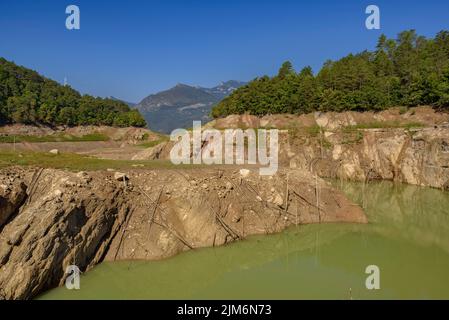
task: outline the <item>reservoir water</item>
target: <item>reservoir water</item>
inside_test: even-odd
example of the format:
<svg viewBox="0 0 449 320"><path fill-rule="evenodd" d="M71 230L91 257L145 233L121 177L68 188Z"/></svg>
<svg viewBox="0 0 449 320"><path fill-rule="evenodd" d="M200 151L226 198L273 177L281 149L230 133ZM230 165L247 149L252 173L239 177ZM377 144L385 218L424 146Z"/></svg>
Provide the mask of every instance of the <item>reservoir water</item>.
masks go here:
<svg viewBox="0 0 449 320"><path fill-rule="evenodd" d="M367 184L332 182L347 194L349 198L364 207L370 221L369 225L341 224L331 224L295 226L280 234L268 236L257 236L223 247L202 249L191 251L163 261L104 262L81 276L81 290L69 290L64 287L53 289L41 295L40 299L354 299L449 299L449 192L427 188L383 182ZM367 290L365 283L369 275L364 272L368 265L377 265L380 271L380 290Z"/></svg>

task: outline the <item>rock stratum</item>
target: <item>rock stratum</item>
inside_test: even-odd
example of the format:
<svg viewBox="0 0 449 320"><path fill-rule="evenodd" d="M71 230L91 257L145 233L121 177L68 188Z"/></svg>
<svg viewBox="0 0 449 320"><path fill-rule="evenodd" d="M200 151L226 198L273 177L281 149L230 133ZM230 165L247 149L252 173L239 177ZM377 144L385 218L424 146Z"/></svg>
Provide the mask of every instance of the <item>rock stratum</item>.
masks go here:
<svg viewBox="0 0 449 320"><path fill-rule="evenodd" d="M378 113L370 112L319 113L303 115L276 115L261 117L246 115L234 115L214 121L206 125L204 129L211 128L220 130L227 129L266 128L270 129L279 128L279 160L282 167L308 171L325 178L336 178L355 181L388 180L422 186L449 189L449 113L437 113L429 107L419 107L402 114L399 109L392 109ZM173 141L164 143L142 151L134 156L134 160L153 159L169 159L170 151L173 146ZM208 141L203 141L203 147L207 145Z"/></svg>
<svg viewBox="0 0 449 320"><path fill-rule="evenodd" d="M351 202L341 193L322 180L303 170L281 170L274 177L260 177L256 169L216 168L137 170L124 173L102 171L77 173L52 169L24 168L14 167L0 170L0 299L29 299L48 289L63 284L66 277L65 271L68 265L76 265L84 272L103 260L142 259L152 260L166 258L187 250L211 246L219 246L256 234L267 234L281 231L289 226L311 223L340 222L366 223L367 219L361 208Z"/></svg>

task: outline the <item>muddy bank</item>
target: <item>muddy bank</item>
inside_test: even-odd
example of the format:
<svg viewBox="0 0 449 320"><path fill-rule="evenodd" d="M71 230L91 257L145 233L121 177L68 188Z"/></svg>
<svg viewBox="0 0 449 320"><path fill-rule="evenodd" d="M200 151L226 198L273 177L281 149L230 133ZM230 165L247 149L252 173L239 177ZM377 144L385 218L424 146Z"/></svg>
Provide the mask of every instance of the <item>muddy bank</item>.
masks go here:
<svg viewBox="0 0 449 320"><path fill-rule="evenodd" d="M77 173L48 169L31 169L11 168L1 170L0 216L3 222L0 228L0 297L6 299L28 299L49 288L63 284L65 277L64 270L69 265L75 264L84 272L102 260L137 259L162 259L184 251L207 246L217 246L241 239L252 234L265 234L278 232L293 224L328 222L367 222L362 210L351 202L341 193L322 180L299 170L283 170L273 177L259 177L258 171L209 169L137 171L128 172L125 177L113 172L81 172Z"/></svg>

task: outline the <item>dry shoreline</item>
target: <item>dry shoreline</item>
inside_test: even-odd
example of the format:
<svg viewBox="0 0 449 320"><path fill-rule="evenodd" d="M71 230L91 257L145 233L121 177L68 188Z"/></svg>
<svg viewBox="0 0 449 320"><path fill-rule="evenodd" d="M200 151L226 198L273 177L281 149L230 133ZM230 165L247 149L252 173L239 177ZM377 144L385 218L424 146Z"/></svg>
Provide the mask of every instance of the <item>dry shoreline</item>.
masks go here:
<svg viewBox="0 0 449 320"><path fill-rule="evenodd" d="M30 299L45 290L62 284L65 278L64 269L74 262L83 271L88 270L101 261L140 259L151 260L166 258L181 252L197 248L222 245L256 234L267 234L279 232L291 225L312 223L345 222L367 223L366 217L361 208L353 204L339 191L308 173L295 170L283 170L273 177L261 178L255 169L242 173L238 170L195 169L185 170L137 170L127 173L126 186L116 173L103 171L74 173L52 169L35 169L7 168L0 171L1 189L0 215L4 223L0 228L0 283L2 299ZM319 206L315 206L317 189L320 197ZM286 187L286 174L291 182Z"/></svg>

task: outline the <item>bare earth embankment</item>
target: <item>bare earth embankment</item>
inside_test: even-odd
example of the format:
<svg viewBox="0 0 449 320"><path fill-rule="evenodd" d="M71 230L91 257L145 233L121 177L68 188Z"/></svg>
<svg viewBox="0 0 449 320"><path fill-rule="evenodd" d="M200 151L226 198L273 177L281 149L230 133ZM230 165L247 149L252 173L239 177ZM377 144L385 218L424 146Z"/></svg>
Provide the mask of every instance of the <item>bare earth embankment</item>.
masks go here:
<svg viewBox="0 0 449 320"><path fill-rule="evenodd" d="M284 167L312 172L326 178L336 178L359 181L378 180L382 179L417 185L449 189L449 113L437 113L430 107L418 107L407 111L397 108L377 113L369 112L319 113L303 115L276 115L261 117L246 115L235 115L216 120L206 125L206 127L221 130L229 128L264 128L268 129L275 128L280 129L279 142L279 154L280 164ZM154 159L167 159L173 143L166 142L143 151L134 156L135 160Z"/></svg>

